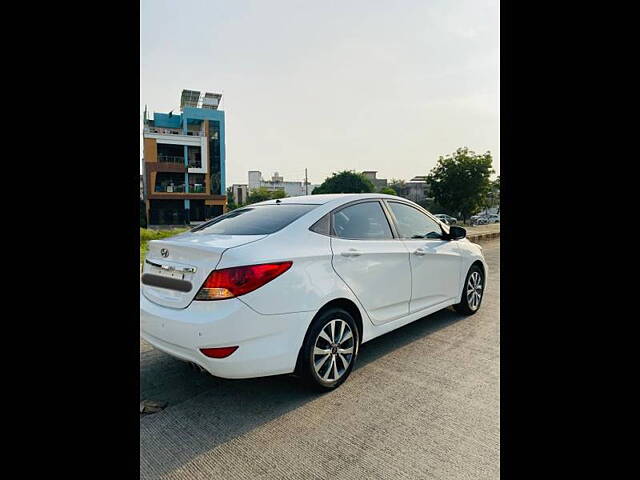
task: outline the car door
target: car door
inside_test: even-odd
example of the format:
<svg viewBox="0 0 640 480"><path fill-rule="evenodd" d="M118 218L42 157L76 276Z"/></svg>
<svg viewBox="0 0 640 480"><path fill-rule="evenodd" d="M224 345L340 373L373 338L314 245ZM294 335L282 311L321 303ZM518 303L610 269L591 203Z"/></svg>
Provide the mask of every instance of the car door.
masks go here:
<svg viewBox="0 0 640 480"><path fill-rule="evenodd" d="M406 203L394 201L386 201L393 218L398 235L410 252L410 261L412 276L412 281L410 307L410 313L417 312L444 302L458 296L460 291L462 260L461 253L456 241L443 240L443 231L439 223L421 210Z"/></svg>
<svg viewBox="0 0 640 480"><path fill-rule="evenodd" d="M394 238L390 224L380 201L375 199L348 204L331 213L331 245L333 253L333 266L335 271L346 283L358 299L374 324L382 324L396 319L408 314L411 294L411 275L408 250L402 242Z"/></svg>

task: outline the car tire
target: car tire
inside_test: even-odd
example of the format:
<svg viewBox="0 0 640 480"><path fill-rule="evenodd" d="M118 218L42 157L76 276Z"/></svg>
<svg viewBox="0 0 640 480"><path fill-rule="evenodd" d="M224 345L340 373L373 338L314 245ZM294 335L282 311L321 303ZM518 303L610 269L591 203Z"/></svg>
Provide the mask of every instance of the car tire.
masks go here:
<svg viewBox="0 0 640 480"><path fill-rule="evenodd" d="M475 264L469 270L465 279L463 290L460 303L453 305L453 308L459 313L466 315L474 315L480 308L484 294L485 277L483 270L479 265Z"/></svg>
<svg viewBox="0 0 640 480"><path fill-rule="evenodd" d="M315 391L326 392L335 389L345 381L353 369L358 353L360 341L360 335L354 318L345 310L338 308L332 308L323 312L314 319L309 328L299 354L296 372L303 382Z"/></svg>

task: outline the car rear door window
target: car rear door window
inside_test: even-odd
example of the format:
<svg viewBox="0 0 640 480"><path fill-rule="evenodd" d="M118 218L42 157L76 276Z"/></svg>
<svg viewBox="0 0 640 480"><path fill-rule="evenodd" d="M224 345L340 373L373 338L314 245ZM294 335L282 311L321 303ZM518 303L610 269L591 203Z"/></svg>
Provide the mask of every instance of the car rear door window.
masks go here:
<svg viewBox="0 0 640 480"><path fill-rule="evenodd" d="M410 239L411 238L442 238L442 230L439 224L428 216L417 209L406 204L395 202L387 202L396 220L396 225L400 238Z"/></svg>
<svg viewBox="0 0 640 480"><path fill-rule="evenodd" d="M272 204L270 205L261 205L239 208L191 230L193 232L199 232L226 235L261 235L273 233L285 227L300 217L319 206L314 204Z"/></svg>
<svg viewBox="0 0 640 480"><path fill-rule="evenodd" d="M332 233L338 237L348 239L372 240L385 239L392 239L393 235L385 214L379 202L375 201L358 203L339 210L333 214Z"/></svg>

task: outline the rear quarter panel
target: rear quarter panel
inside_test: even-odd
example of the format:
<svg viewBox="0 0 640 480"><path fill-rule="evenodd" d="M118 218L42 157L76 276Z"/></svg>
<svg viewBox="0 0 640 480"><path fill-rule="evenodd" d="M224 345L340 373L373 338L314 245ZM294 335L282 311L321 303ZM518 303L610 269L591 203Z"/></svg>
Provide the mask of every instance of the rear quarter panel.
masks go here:
<svg viewBox="0 0 640 480"><path fill-rule="evenodd" d="M217 268L221 269L238 266L283 261L293 261L292 267L283 274L260 288L238 298L258 313L270 315L300 312L318 311L324 304L336 298L350 298L359 305L348 288L331 267L332 253L329 237L309 231L308 228L285 229L255 243L230 249L224 253Z"/></svg>

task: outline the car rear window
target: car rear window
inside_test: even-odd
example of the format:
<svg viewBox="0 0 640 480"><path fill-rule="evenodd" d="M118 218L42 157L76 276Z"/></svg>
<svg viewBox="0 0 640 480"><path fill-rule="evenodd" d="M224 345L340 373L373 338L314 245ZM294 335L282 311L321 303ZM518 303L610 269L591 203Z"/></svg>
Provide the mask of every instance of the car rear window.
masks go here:
<svg viewBox="0 0 640 480"><path fill-rule="evenodd" d="M273 205L250 206L237 209L193 229L190 231L226 235L261 235L273 233L285 227L303 215L317 207L319 205L301 204L271 204Z"/></svg>

